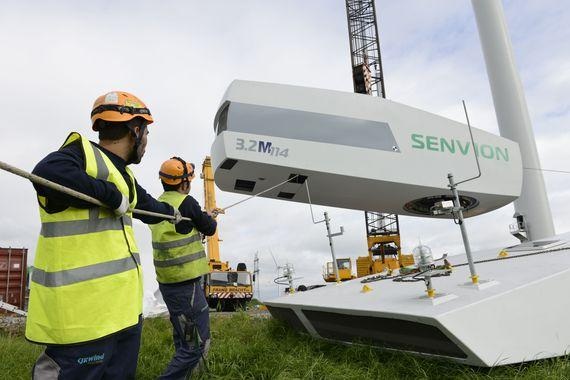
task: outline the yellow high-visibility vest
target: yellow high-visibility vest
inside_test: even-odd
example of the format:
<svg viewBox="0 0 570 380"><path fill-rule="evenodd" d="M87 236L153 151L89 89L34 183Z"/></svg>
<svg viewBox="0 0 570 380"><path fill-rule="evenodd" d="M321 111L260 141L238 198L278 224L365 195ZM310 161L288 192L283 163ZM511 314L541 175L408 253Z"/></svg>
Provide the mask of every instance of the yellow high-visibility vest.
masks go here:
<svg viewBox="0 0 570 380"><path fill-rule="evenodd" d="M199 232L194 227L189 234L180 234L176 232L175 225L166 221L149 226L152 232L152 240L154 264L158 282L166 284L180 282L196 278L209 272L209 266ZM176 191L167 191L160 196L159 200L167 203L177 209L187 196Z"/></svg>
<svg viewBox="0 0 570 380"><path fill-rule="evenodd" d="M29 341L46 344L70 344L90 341L104 337L137 324L142 310L143 285L139 254L134 237L131 212L121 217L116 217L112 210L97 206L87 209L69 207L63 211L50 214L43 209L45 198L39 196L41 227L30 285L30 295L25 335ZM79 140L85 156L85 172L92 177L114 183L120 192L128 198L129 194L128 184L109 158L100 150L75 131L69 135L62 147ZM131 181L134 196L130 206L131 211L137 202L134 177L131 171L127 168Z"/></svg>

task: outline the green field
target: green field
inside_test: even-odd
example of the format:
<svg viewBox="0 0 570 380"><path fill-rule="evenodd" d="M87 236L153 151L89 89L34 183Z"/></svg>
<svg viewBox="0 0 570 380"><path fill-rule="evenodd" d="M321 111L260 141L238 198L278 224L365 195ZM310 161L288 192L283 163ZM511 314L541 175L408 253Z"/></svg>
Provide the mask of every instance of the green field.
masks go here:
<svg viewBox="0 0 570 380"><path fill-rule="evenodd" d="M490 369L479 369L442 361L425 359L406 354L386 352L362 346L347 346L328 343L295 333L273 319L253 317L241 311L230 316L212 315L212 346L208 360L208 370L198 378L205 379L370 379L570 379L570 361L566 358L541 361L526 365L506 366ZM145 320L137 379L155 379L167 364L173 351L169 320L157 318ZM10 336L4 333L0 337L0 379L28 379L34 361L41 351L41 347L27 343L20 334Z"/></svg>

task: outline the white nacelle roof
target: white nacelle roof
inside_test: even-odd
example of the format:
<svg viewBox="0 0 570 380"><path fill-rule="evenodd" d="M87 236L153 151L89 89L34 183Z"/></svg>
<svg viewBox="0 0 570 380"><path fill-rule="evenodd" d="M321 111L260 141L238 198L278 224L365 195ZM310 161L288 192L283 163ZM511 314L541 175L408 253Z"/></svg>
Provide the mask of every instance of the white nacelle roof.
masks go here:
<svg viewBox="0 0 570 380"><path fill-rule="evenodd" d="M438 201L451 199L447 176L451 172L457 182L477 174L477 167L467 125L439 116L381 98L358 94L286 85L234 80L224 95L214 125L217 135L211 151L215 182L221 190L246 194L255 194L285 181L292 175L300 175L291 181L260 196L307 203L306 177L312 203L329 206L416 216L430 216L429 207ZM502 207L520 196L522 181L522 167L519 147L515 142L472 127L473 135L482 173L480 178L459 185L458 189L467 210L466 216L478 215Z"/></svg>

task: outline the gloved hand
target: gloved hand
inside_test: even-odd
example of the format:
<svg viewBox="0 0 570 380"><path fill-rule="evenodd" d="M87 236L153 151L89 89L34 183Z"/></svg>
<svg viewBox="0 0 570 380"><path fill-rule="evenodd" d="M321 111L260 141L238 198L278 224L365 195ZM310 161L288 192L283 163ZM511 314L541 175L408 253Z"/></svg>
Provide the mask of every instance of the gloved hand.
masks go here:
<svg viewBox="0 0 570 380"><path fill-rule="evenodd" d="M215 208L210 211L207 211L207 214L212 217L215 218L220 214L225 214L225 210L221 208Z"/></svg>
<svg viewBox="0 0 570 380"><path fill-rule="evenodd" d="M174 219L168 219L168 223L169 222L173 224L178 224L181 220L182 222L182 216L179 210L175 209L174 212Z"/></svg>
<svg viewBox="0 0 570 380"><path fill-rule="evenodd" d="M124 215L128 210L130 205L128 198L125 195L121 194L122 195L122 199L120 205L114 211L115 215L119 217Z"/></svg>

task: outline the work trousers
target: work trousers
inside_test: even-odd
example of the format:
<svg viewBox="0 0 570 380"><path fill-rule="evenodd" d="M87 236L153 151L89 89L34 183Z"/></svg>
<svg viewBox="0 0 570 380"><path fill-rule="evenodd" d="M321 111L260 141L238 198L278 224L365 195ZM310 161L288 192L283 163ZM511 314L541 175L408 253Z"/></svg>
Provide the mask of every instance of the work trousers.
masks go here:
<svg viewBox="0 0 570 380"><path fill-rule="evenodd" d="M58 379L69 380L112 380L135 379L142 328L142 319L140 316L138 324L105 338L83 344L48 346L35 363L32 374L33 380L54 380Z"/></svg>
<svg viewBox="0 0 570 380"><path fill-rule="evenodd" d="M199 277L192 281L181 284L159 284L159 288L168 309L173 329L173 337L175 352L168 366L159 379L165 380L186 379L199 364L201 364L207 353L210 341L209 309Z"/></svg>

